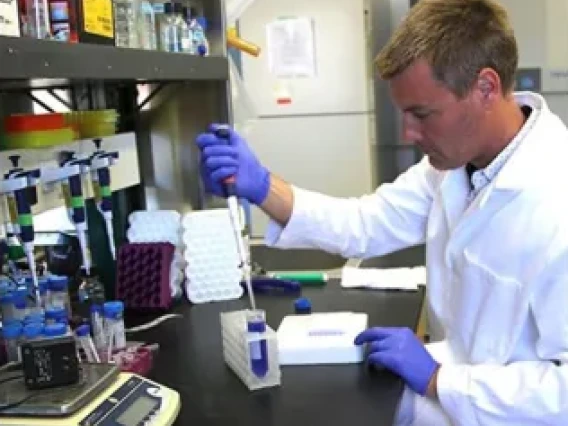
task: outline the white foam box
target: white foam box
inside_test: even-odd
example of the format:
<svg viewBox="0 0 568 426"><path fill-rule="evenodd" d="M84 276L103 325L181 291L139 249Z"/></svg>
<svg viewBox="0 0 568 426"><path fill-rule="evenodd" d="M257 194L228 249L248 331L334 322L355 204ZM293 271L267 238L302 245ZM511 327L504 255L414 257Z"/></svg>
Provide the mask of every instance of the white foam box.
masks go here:
<svg viewBox="0 0 568 426"><path fill-rule="evenodd" d="M279 358L280 365L346 364L364 362L364 345L358 347L354 343L355 337L368 327L368 315L364 313L344 312L335 312L333 313L317 313L306 315L296 315L286 316L282 321L277 331Z"/></svg>

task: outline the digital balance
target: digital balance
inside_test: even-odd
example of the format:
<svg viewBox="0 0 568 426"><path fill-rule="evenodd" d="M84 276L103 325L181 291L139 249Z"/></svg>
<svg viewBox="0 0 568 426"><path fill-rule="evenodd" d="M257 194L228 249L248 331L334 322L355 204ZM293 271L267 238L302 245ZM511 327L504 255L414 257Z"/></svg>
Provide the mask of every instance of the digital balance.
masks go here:
<svg viewBox="0 0 568 426"><path fill-rule="evenodd" d="M29 391L21 380L12 380L16 372L4 373L0 374L0 425L5 426L169 426L173 424L180 410L180 398L177 392L147 379L130 373L121 373L117 367L111 364L93 364L83 363L80 382L74 385L37 391Z"/></svg>

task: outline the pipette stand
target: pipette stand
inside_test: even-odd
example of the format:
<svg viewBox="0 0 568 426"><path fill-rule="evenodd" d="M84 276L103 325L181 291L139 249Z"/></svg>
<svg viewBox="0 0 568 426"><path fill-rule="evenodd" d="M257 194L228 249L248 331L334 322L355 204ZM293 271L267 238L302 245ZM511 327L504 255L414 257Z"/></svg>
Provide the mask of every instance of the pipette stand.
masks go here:
<svg viewBox="0 0 568 426"><path fill-rule="evenodd" d="M223 354L225 362L241 380L251 391L277 386L281 385L281 375L278 350L277 335L273 329L266 325L266 331L258 337L251 337L247 331L247 310L227 312L220 314L223 346ZM265 340L267 345L268 367L268 371L262 378L253 373L250 363L251 355L249 344L254 341Z"/></svg>
<svg viewBox="0 0 568 426"><path fill-rule="evenodd" d="M4 196L23 190L36 187L39 181L42 172L38 169L25 170L17 165L21 156L14 155L9 157L14 167L4 175L4 179L0 183L0 193ZM31 235L27 235L32 239L26 239L22 237L21 231L20 216L17 222L11 224L18 230L17 234L24 248L29 265L30 270L32 274L35 292L37 308L41 308L40 303L40 296L33 250L34 244L32 212L31 207L38 200L30 201L29 197L25 197L27 206L25 216L29 216L24 223L28 230L31 226ZM13 218L4 218L8 223ZM20 215L19 207L15 207L18 211L18 215ZM3 204L5 200L0 200Z"/></svg>
<svg viewBox="0 0 568 426"><path fill-rule="evenodd" d="M88 174L90 169L90 158L75 158L74 153L69 151L64 152L60 153L62 161L58 161L61 165L55 168L46 168L42 170L42 181L44 188L44 190L48 192L53 190L55 185L75 176L79 176ZM82 239L78 230L77 236L81 245L81 250L83 258L83 265L88 271L90 268L90 257L88 259L86 235ZM86 233L86 217L83 230L84 236Z"/></svg>
<svg viewBox="0 0 568 426"><path fill-rule="evenodd" d="M118 151L108 152L101 149L101 139L94 139L96 150L90 158L90 168L93 179L93 188L95 191L96 179L95 177L100 169L108 169L117 163L119 156ZM116 250L114 242L114 232L112 222L112 208L108 212L104 211L103 212L99 206L99 210L105 221L105 224L107 228L107 235L109 242L109 247L114 260L116 258ZM109 174L109 180L108 185L110 190L110 171ZM97 191L101 191L100 186Z"/></svg>

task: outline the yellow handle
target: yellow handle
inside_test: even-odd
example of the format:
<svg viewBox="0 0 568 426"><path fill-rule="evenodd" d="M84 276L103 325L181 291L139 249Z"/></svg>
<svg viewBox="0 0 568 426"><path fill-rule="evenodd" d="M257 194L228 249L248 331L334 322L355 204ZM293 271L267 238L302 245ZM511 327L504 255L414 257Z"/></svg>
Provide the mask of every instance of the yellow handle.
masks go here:
<svg viewBox="0 0 568 426"><path fill-rule="evenodd" d="M228 46L235 48L248 54L255 57L259 56L261 50L260 47L239 37L238 36L235 28L229 28L227 32L227 42Z"/></svg>

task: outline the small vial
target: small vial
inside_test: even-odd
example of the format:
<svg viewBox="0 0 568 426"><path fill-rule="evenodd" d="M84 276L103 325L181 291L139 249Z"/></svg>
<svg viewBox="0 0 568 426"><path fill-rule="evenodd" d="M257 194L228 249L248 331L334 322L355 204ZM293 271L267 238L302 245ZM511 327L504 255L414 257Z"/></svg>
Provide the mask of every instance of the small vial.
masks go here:
<svg viewBox="0 0 568 426"><path fill-rule="evenodd" d="M106 302L103 306L105 334L107 338L107 345L108 355L110 356L114 350L126 348L126 341L123 318L124 304L120 301L113 301L111 302Z"/></svg>
<svg viewBox="0 0 568 426"><path fill-rule="evenodd" d="M268 359L267 342L264 336L266 329L265 311L261 310L252 310L247 312L247 336L249 344L250 366L251 370L257 377L262 378L268 373Z"/></svg>
<svg viewBox="0 0 568 426"><path fill-rule="evenodd" d="M21 362L20 342L22 335L22 326L19 324L11 324L4 327L3 330L3 335L5 343L6 348L7 362L14 362L18 363Z"/></svg>
<svg viewBox="0 0 568 426"><path fill-rule="evenodd" d="M32 323L25 325L23 328L23 339L26 341L32 341L40 339L42 336L44 328L44 325L41 323Z"/></svg>
<svg viewBox="0 0 568 426"><path fill-rule="evenodd" d="M71 314L70 307L70 303L68 291L68 278L64 276L51 276L49 279L49 289L50 307L55 308L62 308L66 309L68 314Z"/></svg>

